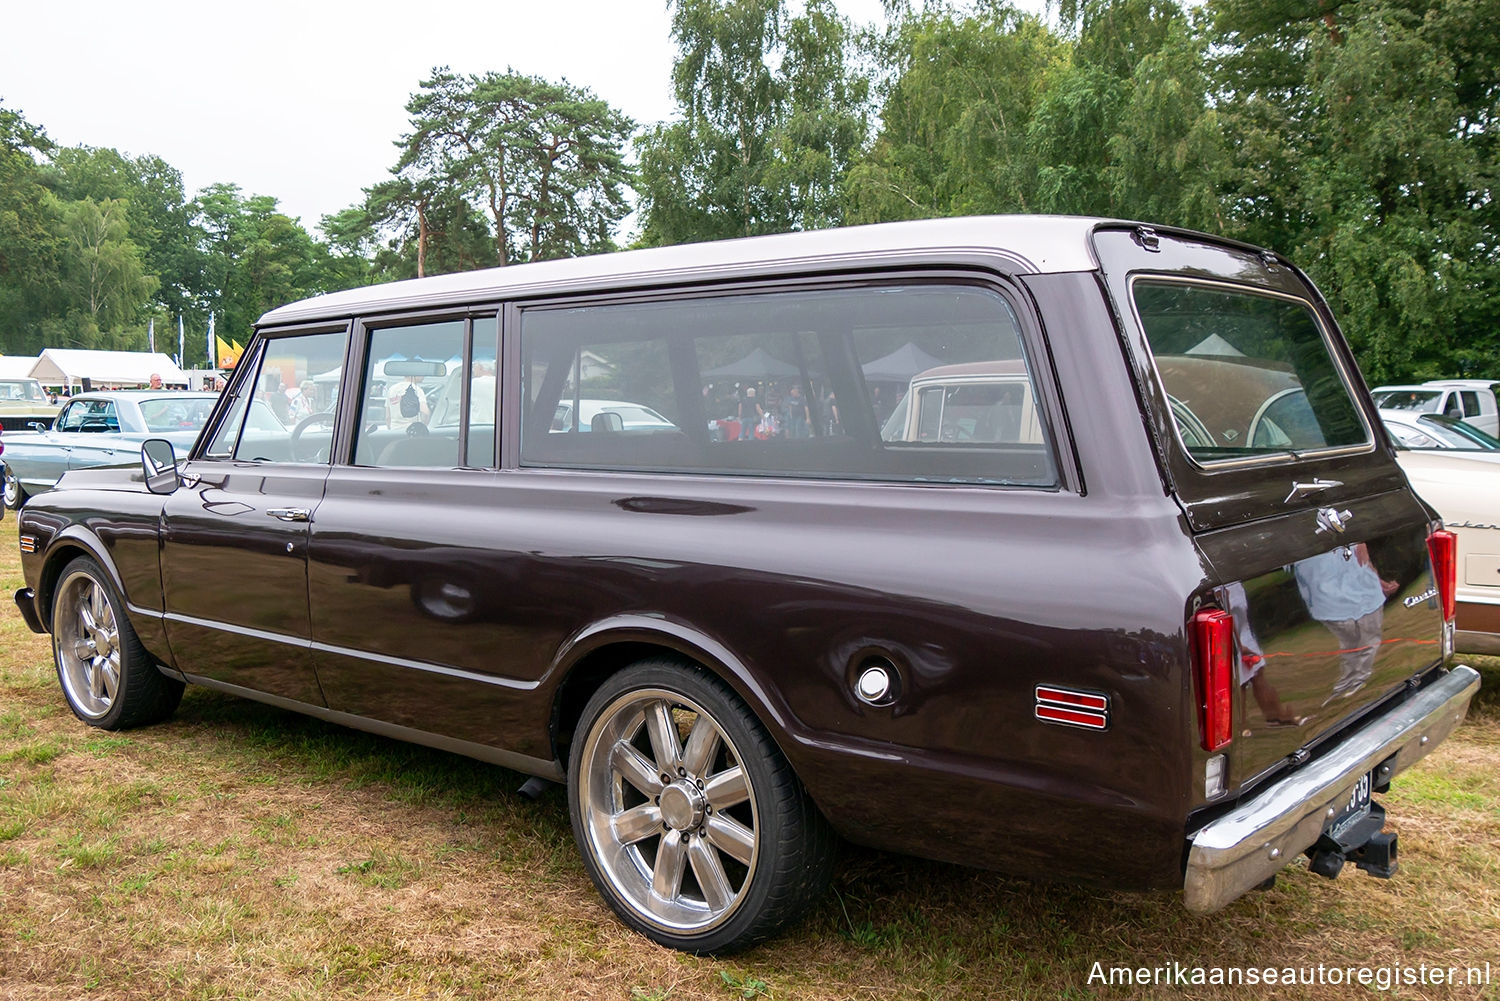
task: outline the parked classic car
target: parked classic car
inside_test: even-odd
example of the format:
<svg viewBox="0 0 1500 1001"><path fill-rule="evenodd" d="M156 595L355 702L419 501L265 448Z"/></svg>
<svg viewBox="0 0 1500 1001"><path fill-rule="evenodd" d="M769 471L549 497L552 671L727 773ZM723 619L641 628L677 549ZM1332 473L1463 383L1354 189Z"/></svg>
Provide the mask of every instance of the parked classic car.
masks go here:
<svg viewBox="0 0 1500 1001"><path fill-rule="evenodd" d="M1433 380L1417 385L1394 385L1377 387L1371 391L1378 409L1442 414L1463 420L1491 435L1500 435L1500 415L1497 411L1497 399L1493 383L1487 380Z"/></svg>
<svg viewBox="0 0 1500 1001"><path fill-rule="evenodd" d="M32 378L8 378L0 378L0 430L21 430L38 421L49 422L58 414L59 405L50 402L40 382Z"/></svg>
<svg viewBox="0 0 1500 1001"><path fill-rule="evenodd" d="M186 450L193 443L212 410L218 394L169 391L114 391L79 394L67 402L49 428L27 432L9 432L5 439L3 504L15 511L29 498L52 489L61 476L70 470L100 466L138 466L141 442L159 436Z"/></svg>
<svg viewBox="0 0 1500 1001"><path fill-rule="evenodd" d="M1397 442L1409 449L1422 450L1435 449L1440 450L1453 449L1481 452L1500 452L1500 440L1462 419L1446 415L1399 410L1381 409L1379 414L1387 430Z"/></svg>
<svg viewBox="0 0 1500 1001"><path fill-rule="evenodd" d="M1479 676L1451 659L1455 539L1409 488L1326 304L1298 269L1271 252L1199 234L1093 219L996 217L892 224L545 262L333 293L268 312L202 438L184 453L147 441L139 470L83 470L20 512L25 587L15 600L32 629L52 632L62 695L86 724L115 729L167 718L189 682L486 760L565 785L576 842L599 893L625 922L661 943L700 952L736 949L783 928L827 886L835 837L939 859L1121 888L1178 887L1193 911L1222 909L1306 851L1314 873L1334 877L1347 861L1377 876L1393 876L1398 854L1376 794L1460 724ZM1019 422L967 410L934 431L885 435L862 366L908 346L941 366L1012 366L1035 415ZM709 430L715 367L760 352L785 367L811 412L810 435L729 440ZM459 401L446 425L403 403L405 427L373 418L413 395L386 388L394 357L460 359ZM558 405L608 381L611 396L648 402L671 426L553 429ZM338 382L337 404L277 432L246 425L260 386Z"/></svg>

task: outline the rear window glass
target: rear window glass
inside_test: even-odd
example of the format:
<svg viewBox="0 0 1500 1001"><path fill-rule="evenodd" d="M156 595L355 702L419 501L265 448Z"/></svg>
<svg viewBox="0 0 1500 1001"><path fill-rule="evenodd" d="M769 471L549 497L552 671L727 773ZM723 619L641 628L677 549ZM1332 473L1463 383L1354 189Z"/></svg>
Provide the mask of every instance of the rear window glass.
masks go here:
<svg viewBox="0 0 1500 1001"><path fill-rule="evenodd" d="M1203 463L1361 446L1369 442L1369 436L1312 309L1303 301L1214 286L1138 281L1133 286L1134 301L1184 447L1195 460Z"/></svg>
<svg viewBox="0 0 1500 1001"><path fill-rule="evenodd" d="M529 465L1051 486L1058 481L1015 314L1005 297L980 287L926 284L681 298L662 302L526 310L521 319L524 397L521 461Z"/></svg>

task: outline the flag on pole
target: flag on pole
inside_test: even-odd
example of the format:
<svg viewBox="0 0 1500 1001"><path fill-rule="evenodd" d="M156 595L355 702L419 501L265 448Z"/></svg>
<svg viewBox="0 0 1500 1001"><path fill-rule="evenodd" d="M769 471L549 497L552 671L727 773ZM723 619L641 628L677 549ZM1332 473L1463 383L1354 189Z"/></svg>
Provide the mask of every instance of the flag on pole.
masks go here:
<svg viewBox="0 0 1500 1001"><path fill-rule="evenodd" d="M211 310L209 318L208 329L206 340L206 350L208 358L208 367L213 368L217 367L215 353L215 321L214 314Z"/></svg>
<svg viewBox="0 0 1500 1001"><path fill-rule="evenodd" d="M154 317L148 320L148 347L150 352L155 353L154 336Z"/></svg>
<svg viewBox="0 0 1500 1001"><path fill-rule="evenodd" d="M176 357L176 362L179 366L183 364L185 353L184 345L185 341L183 316L179 315L179 350Z"/></svg>

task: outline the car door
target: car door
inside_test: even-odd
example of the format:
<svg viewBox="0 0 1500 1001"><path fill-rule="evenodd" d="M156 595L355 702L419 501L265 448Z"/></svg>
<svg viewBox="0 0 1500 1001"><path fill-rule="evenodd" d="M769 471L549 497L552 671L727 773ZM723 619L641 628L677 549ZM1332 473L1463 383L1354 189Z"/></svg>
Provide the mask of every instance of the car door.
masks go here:
<svg viewBox="0 0 1500 1001"><path fill-rule="evenodd" d="M139 452L135 441L122 441L121 431L134 430L130 423L128 406L114 400L95 400L89 412L70 440L67 465L68 470L108 466L132 464L139 461Z"/></svg>
<svg viewBox="0 0 1500 1001"><path fill-rule="evenodd" d="M244 418L251 405L302 381L340 370L347 341L344 329L267 338L230 387L228 407L209 438L179 467L185 484L165 500L162 531L162 574L168 638L179 669L187 674L307 704L325 705L312 664L307 578L308 533L324 491L333 429L332 404L290 429L278 423L247 422Z"/></svg>
<svg viewBox="0 0 1500 1001"><path fill-rule="evenodd" d="M14 448L11 460L13 470L28 494L33 494L50 489L69 467L72 448L84 438L80 430L86 420L102 402L94 399L77 399L66 406L50 429L39 431L33 439L23 441L27 447L25 459Z"/></svg>

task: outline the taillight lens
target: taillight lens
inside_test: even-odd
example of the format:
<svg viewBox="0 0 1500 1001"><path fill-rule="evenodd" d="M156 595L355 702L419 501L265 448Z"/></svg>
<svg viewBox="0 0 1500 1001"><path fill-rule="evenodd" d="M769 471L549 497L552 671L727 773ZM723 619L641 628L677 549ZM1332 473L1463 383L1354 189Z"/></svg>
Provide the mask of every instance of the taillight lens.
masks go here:
<svg viewBox="0 0 1500 1001"><path fill-rule="evenodd" d="M1195 613L1192 622L1196 676L1199 697L1201 742L1204 749L1212 752L1227 746L1232 738L1232 711L1234 628L1232 615L1224 610L1206 608Z"/></svg>
<svg viewBox="0 0 1500 1001"><path fill-rule="evenodd" d="M1444 622L1454 619L1456 596L1456 565L1457 537L1455 533L1441 529L1432 532L1428 541L1434 576L1435 585L1438 590Z"/></svg>

